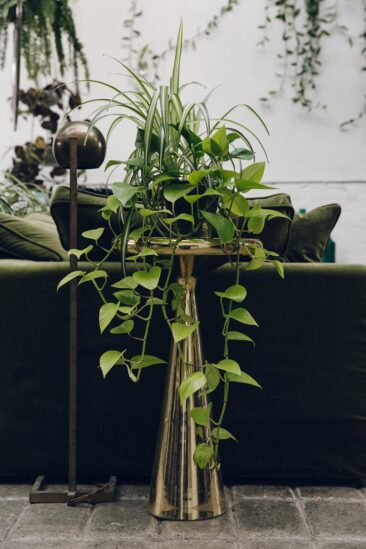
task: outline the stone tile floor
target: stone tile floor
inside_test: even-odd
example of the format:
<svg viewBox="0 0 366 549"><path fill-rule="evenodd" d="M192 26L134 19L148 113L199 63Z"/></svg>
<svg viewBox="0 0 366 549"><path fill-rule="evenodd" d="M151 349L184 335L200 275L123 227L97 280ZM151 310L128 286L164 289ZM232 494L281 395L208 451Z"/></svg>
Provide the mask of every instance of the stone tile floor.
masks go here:
<svg viewBox="0 0 366 549"><path fill-rule="evenodd" d="M318 487L234 486L226 488L228 508L226 515L214 520L195 522L180 522L158 521L146 512L148 493L148 486L119 486L117 502L90 506L85 504L72 508L62 504L43 504L29 505L28 500L29 485L0 485L0 549L233 549L366 549L366 489L359 490L348 487Z"/></svg>

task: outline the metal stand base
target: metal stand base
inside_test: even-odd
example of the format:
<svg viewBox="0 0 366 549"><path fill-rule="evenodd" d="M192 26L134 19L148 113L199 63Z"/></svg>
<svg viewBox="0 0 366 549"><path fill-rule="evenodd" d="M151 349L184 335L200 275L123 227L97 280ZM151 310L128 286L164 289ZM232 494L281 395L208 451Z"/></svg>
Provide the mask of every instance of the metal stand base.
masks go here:
<svg viewBox="0 0 366 549"><path fill-rule="evenodd" d="M30 491L29 497L29 501L31 504L42 503L66 503L70 506L74 506L80 503L85 503L94 504L115 501L117 481L117 476L110 476L108 483L99 483L95 484L95 489L88 491L78 491L74 492L66 491L48 491L46 488L45 476L38 476L35 481Z"/></svg>
<svg viewBox="0 0 366 549"><path fill-rule="evenodd" d="M182 352L178 352L177 345L173 343L172 347L156 454L151 486L149 512L160 519L177 520L199 520L217 517L225 512L225 498L220 471L214 468L199 469L193 458L196 447L201 441L210 443L210 427L198 427L190 416L190 409L197 407L207 407L209 403L208 396L202 391L195 393L181 406L178 390L183 380L193 372L202 370L204 363L199 328L184 340ZM193 256L181 256L181 278L177 281L184 287L184 312L197 322L198 316L195 295L195 279L192 275L193 263Z"/></svg>

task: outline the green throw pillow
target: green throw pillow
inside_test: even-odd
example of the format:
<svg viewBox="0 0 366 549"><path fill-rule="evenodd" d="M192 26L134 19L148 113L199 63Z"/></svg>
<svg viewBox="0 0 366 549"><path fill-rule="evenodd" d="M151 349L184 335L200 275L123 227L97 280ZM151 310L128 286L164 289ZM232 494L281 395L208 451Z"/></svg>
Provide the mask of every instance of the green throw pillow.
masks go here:
<svg viewBox="0 0 366 549"><path fill-rule="evenodd" d="M321 262L325 255L330 235L339 218L341 211L340 205L336 204L329 204L314 209L304 214L296 214L292 224L289 242L286 254L286 257L289 262Z"/></svg>
<svg viewBox="0 0 366 549"><path fill-rule="evenodd" d="M78 191L78 243L77 248L82 249L89 245L91 242L81 236L82 232L100 227L105 227L105 231L100 240L100 244L109 249L113 237L112 233L101 216L99 210L106 205L106 201L109 194L108 189L99 187L93 189L80 187ZM57 228L61 242L65 250L70 249L70 194L69 187L65 186L57 186L54 190L51 199L50 211ZM116 214L111 219L112 227L118 232L118 219Z"/></svg>
<svg viewBox="0 0 366 549"><path fill-rule="evenodd" d="M290 219L282 218L275 218L271 220L267 220L264 229L260 234L256 235L248 233L248 237L253 238L257 238L262 241L264 248L270 251L278 253L280 256L284 256L288 245L290 234L292 220L294 216L294 209L292 205L290 196L284 193L278 193L267 197L251 198L248 200L252 207L255 202L258 202L262 208L271 209L286 215Z"/></svg>
<svg viewBox="0 0 366 549"><path fill-rule="evenodd" d="M67 255L60 242L55 224L50 216L46 214L36 213L23 217L17 217L4 213L0 213L0 258L12 258L43 261L61 261L67 259Z"/></svg>

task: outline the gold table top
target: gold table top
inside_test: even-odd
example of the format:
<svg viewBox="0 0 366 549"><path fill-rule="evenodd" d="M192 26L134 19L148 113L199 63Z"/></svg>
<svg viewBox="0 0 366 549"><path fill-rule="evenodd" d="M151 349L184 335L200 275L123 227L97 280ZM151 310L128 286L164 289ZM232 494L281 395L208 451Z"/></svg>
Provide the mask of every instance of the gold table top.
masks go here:
<svg viewBox="0 0 366 549"><path fill-rule="evenodd" d="M142 239L137 241L133 240L128 240L128 251L131 253L139 253L145 246L157 252L158 255L171 255L175 251L175 255L183 256L186 255L205 255L209 256L232 255L237 254L237 249L235 243L231 242L226 245L222 245L220 238L205 238L183 239L176 244L176 240L162 237L156 237L151 239L147 242ZM241 239L240 244L240 255L245 256L251 255L255 249L263 247L261 241L256 239Z"/></svg>

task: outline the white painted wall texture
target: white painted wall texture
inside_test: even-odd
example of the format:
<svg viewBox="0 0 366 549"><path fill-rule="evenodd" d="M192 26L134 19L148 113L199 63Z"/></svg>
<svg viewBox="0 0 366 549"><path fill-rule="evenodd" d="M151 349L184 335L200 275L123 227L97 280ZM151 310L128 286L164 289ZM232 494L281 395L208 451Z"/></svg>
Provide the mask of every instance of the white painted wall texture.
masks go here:
<svg viewBox="0 0 366 549"><path fill-rule="evenodd" d="M366 262L366 222L363 215L366 210L366 118L348 132L339 131L339 123L362 110L366 76L361 70L362 63L360 54L361 44L356 42L352 48L348 46L346 37L340 32L325 40L322 55L323 67L318 88L319 102L328 104L327 113L320 110L310 113L292 104L288 95L278 98L266 109L258 99L276 85L277 53L281 49L280 28L275 22L269 35L273 38L265 51L256 45L261 35L258 26L262 23L264 0L242 0L234 12L225 16L217 30L210 36L199 40L195 51L185 51L182 68L182 81L198 80L210 88L221 84L210 101L212 113L220 113L235 103L247 102L260 111L270 128L271 136L264 139L270 160L266 175L267 182L280 182L277 188L291 195L296 208L310 208L335 201L341 204L343 212L334 234L337 245L337 261L350 263ZM124 19L128 16L129 0L76 0L74 6L77 26L89 60L92 78L109 81L122 87L127 83L118 73L120 69L106 54L122 58L121 40ZM222 0L138 0L143 12L138 24L145 43L149 43L158 51L164 50L170 38L174 38L179 24L179 19L183 16L186 37L193 35L198 28L204 28L210 17L221 8ZM31 137L29 124L20 121L18 132L14 135L11 125L9 104L6 99L10 94L10 54L7 65L0 75L0 113L1 121L0 144L1 167L9 165L8 147ZM357 37L363 30L363 0L339 0L341 23L347 24L352 34ZM134 139L134 129L126 124L114 136L109 148L108 158L125 158ZM161 81L167 81L173 57L169 54L161 67ZM101 169L90 174L89 181L103 181L106 177ZM241 113L242 121L258 131L258 126L247 114ZM89 97L100 97L105 94L100 86L93 86ZM202 93L192 88L191 92L194 100ZM34 137L38 128L33 128Z"/></svg>

